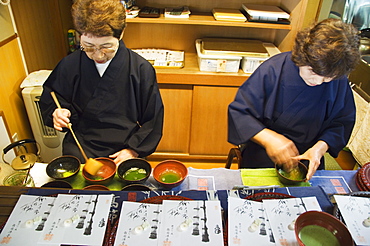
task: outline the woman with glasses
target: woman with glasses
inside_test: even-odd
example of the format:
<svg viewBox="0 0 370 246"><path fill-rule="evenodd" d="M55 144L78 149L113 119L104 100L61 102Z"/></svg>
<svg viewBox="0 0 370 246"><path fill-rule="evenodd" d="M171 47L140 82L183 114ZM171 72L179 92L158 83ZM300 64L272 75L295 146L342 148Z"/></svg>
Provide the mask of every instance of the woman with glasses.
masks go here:
<svg viewBox="0 0 370 246"><path fill-rule="evenodd" d="M275 163L282 165L288 171L292 169L299 159L309 160L309 170L306 178L310 179L318 168L324 168L324 155L327 151L335 158L341 149L347 144L355 122L355 108L353 96L347 76L360 60L358 31L352 26L335 19L327 19L298 32L292 52L285 52L272 57L263 63L259 67L239 89L234 101L228 107L228 139L230 143L237 145L243 145L242 160L244 168L273 167Z"/></svg>
<svg viewBox="0 0 370 246"><path fill-rule="evenodd" d="M61 131L66 129L70 123L88 158L103 157L113 158L116 165L129 158L148 156L154 152L162 136L163 118L164 109L157 83L155 71L150 63L126 47L122 39L126 23L125 8L119 0L76 0L72 7L72 15L76 30L81 34L80 41L81 49L67 56L61 60L44 84L40 104L45 124ZM72 155L80 158L83 164L85 162L71 133L67 132L63 141L63 155ZM61 105L62 109L57 108L50 94L50 91L54 91Z"/></svg>

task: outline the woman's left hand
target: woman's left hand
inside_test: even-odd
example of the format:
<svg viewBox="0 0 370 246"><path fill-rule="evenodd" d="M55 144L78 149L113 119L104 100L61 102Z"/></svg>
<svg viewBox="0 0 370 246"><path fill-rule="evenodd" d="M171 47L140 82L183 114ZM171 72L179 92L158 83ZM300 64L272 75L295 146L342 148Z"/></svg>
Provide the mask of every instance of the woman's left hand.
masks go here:
<svg viewBox="0 0 370 246"><path fill-rule="evenodd" d="M329 147L326 142L320 140L303 154L296 157L293 157L293 159L298 160L309 160L308 172L306 178L308 180L310 180L316 171L320 164L320 161L323 156L327 151Z"/></svg>
<svg viewBox="0 0 370 246"><path fill-rule="evenodd" d="M138 157L138 153L131 149L122 149L122 150L115 153L109 156L110 158L114 158L114 160L113 160L115 163L117 165L128 159L134 158Z"/></svg>

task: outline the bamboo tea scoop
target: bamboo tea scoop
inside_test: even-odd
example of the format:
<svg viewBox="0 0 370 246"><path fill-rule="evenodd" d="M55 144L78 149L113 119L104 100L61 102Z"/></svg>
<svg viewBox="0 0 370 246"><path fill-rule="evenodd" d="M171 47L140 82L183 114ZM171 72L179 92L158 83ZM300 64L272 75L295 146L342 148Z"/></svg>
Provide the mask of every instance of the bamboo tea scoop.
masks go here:
<svg viewBox="0 0 370 246"><path fill-rule="evenodd" d="M99 170L104 164L92 158L88 158L86 155L86 154L76 136L72 128L71 122L70 124L69 122L67 126L71 133L82 155L85 160L85 169L88 173L92 175L96 175L97 174ZM57 98L55 93L53 92L54 91L50 92L53 99L58 108L61 109L61 106Z"/></svg>

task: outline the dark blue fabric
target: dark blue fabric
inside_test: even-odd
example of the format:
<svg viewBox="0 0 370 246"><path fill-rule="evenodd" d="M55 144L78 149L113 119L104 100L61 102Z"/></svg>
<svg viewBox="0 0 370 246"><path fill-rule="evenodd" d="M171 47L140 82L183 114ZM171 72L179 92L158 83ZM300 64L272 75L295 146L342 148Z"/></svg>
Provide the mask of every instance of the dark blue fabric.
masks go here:
<svg viewBox="0 0 370 246"><path fill-rule="evenodd" d="M356 184L356 175L358 171L359 170L317 170L314 175L314 177L317 176L326 176L335 177L335 176L339 177L343 177L345 181L346 181L352 192L354 192L359 191L359 190Z"/></svg>
<svg viewBox="0 0 370 246"><path fill-rule="evenodd" d="M62 107L70 110L73 129L88 157L107 157L112 154L123 149L128 148L135 150L142 158L154 152L162 136L162 132L164 108L157 83L155 70L150 63L136 53L125 47L124 43L120 40L120 45L115 56L111 61L102 77L99 74L93 60L89 59L84 52L78 50L62 59L45 82L40 100L40 106L45 124L53 128L52 114L56 106L50 95L50 90L55 92ZM63 154L79 157L83 163L85 162L72 136L69 131L64 138L63 147Z"/></svg>
<svg viewBox="0 0 370 246"><path fill-rule="evenodd" d="M291 52L285 52L272 57L261 65L239 89L234 101L229 105L228 116L228 141L234 145L247 144L243 153L243 168L264 167L274 167L274 163L269 158L262 147L248 140L266 127L281 134L294 142L301 155L319 140L325 141L329 146L329 152L334 158L346 144L350 136L355 120L355 106L352 92L346 77L316 86L308 86L299 75L299 68L291 61Z"/></svg>

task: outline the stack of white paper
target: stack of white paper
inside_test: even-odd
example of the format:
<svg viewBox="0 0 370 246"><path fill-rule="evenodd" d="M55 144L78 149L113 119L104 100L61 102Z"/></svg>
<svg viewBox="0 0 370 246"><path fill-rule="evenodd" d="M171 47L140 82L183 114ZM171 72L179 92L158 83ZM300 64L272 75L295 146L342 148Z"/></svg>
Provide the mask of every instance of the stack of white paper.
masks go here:
<svg viewBox="0 0 370 246"><path fill-rule="evenodd" d="M294 224L297 217L304 212L313 210L322 211L316 197L278 199L269 199L259 202L233 197L228 197L228 242L229 246L251 245L258 246L272 245L291 246L298 245L295 235Z"/></svg>
<svg viewBox="0 0 370 246"><path fill-rule="evenodd" d="M59 245L63 244L78 245L102 245L105 233L113 195L82 195L60 194L56 197L49 197L26 195L21 195L8 220L0 235L0 245L28 246L43 245Z"/></svg>
<svg viewBox="0 0 370 246"><path fill-rule="evenodd" d="M219 201L187 201L164 200L162 205L131 202L123 202L114 246L124 245L129 246L142 245L151 246L167 246L172 245L181 246L190 245L194 246L199 245L223 246L223 231L221 215L221 207Z"/></svg>
<svg viewBox="0 0 370 246"><path fill-rule="evenodd" d="M335 200L346 225L352 237L357 245L370 245L370 198L366 197L346 196L334 195Z"/></svg>
<svg viewBox="0 0 370 246"><path fill-rule="evenodd" d="M268 21L275 22L279 20L279 19L283 19L288 20L290 17L290 15L279 7L278 6L270 5L263 5L255 4L243 3L242 6L243 10L247 13L249 22L250 21Z"/></svg>

